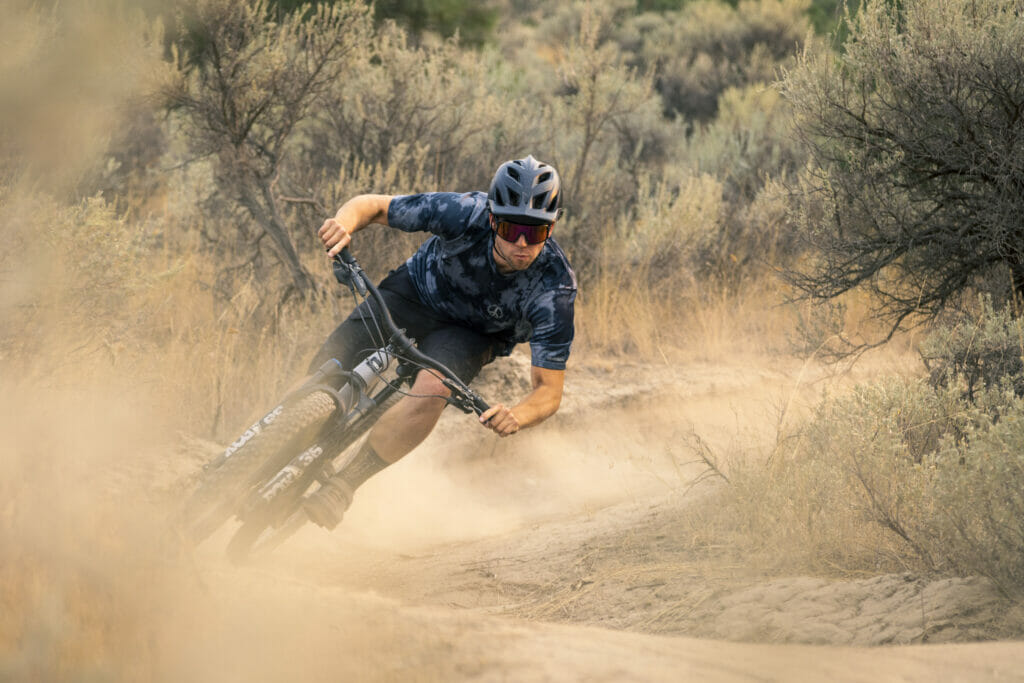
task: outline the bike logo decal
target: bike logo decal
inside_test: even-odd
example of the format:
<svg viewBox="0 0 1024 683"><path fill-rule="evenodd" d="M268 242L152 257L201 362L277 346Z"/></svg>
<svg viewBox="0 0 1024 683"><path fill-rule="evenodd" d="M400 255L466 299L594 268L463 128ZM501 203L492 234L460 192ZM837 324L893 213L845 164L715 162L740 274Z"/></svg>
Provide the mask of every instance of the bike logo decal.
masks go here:
<svg viewBox="0 0 1024 683"><path fill-rule="evenodd" d="M268 425L272 423L281 413L283 410L283 405L278 405L277 407L265 416L262 420L263 424Z"/></svg>
<svg viewBox="0 0 1024 683"><path fill-rule="evenodd" d="M223 457L227 458L236 452L249 441L261 433L264 426L270 424L280 415L283 410L283 405L279 405L259 421L255 423L225 450Z"/></svg>
<svg viewBox="0 0 1024 683"><path fill-rule="evenodd" d="M499 320L504 318L505 314L503 309L500 305L492 304L487 306L487 311L488 315L493 318Z"/></svg>
<svg viewBox="0 0 1024 683"><path fill-rule="evenodd" d="M265 501L270 501L294 482L310 464L314 462L324 451L318 445L314 445L304 451L285 467L261 490L260 495Z"/></svg>

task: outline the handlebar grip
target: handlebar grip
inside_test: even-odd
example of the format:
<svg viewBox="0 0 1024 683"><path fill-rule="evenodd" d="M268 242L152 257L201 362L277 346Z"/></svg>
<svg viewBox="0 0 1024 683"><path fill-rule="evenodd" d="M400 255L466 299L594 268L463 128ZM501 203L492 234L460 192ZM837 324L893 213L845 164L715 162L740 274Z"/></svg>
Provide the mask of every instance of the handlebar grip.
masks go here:
<svg viewBox="0 0 1024 683"><path fill-rule="evenodd" d="M349 246L345 246L335 257L336 260L340 260L348 265L355 265L356 261L355 257L351 253Z"/></svg>
<svg viewBox="0 0 1024 683"><path fill-rule="evenodd" d="M478 395L474 394L472 400L474 409L477 415L480 415L488 410L489 410L490 406L483 398Z"/></svg>

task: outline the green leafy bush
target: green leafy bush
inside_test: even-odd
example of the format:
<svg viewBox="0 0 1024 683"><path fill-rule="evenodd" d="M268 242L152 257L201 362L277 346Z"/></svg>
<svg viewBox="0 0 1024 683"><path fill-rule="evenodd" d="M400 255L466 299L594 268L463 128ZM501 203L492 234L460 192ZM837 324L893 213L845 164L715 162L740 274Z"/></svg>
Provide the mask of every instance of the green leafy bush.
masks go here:
<svg viewBox="0 0 1024 683"><path fill-rule="evenodd" d="M374 4L376 17L380 20L396 20L414 36L418 37L427 32L433 32L448 39L458 33L462 43L480 47L490 36L497 17L496 11L487 3L470 0L377 0Z"/></svg>

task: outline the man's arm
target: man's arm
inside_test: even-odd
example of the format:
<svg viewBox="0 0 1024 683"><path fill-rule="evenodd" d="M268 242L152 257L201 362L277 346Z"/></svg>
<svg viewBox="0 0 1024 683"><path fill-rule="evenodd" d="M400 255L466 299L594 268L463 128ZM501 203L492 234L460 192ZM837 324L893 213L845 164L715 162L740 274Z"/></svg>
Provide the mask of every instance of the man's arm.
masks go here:
<svg viewBox="0 0 1024 683"><path fill-rule="evenodd" d="M520 403L511 408L501 404L494 405L480 416L480 421L501 436L508 436L524 428L538 424L557 411L562 398L565 371L531 366L531 378L533 389Z"/></svg>
<svg viewBox="0 0 1024 683"><path fill-rule="evenodd" d="M327 249L329 257L333 257L352 241L350 236L373 222L387 226L388 210L393 197L389 195L376 195L368 194L354 197L341 206L335 216L326 220L318 231L318 235Z"/></svg>

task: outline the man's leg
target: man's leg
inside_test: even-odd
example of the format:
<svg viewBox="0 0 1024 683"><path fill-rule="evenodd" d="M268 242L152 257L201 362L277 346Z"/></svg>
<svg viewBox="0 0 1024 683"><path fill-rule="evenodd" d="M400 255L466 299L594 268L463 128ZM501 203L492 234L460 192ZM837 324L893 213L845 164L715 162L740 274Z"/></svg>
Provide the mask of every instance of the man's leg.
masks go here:
<svg viewBox="0 0 1024 683"><path fill-rule="evenodd" d="M446 399L451 393L431 371L421 370L417 375L409 395L404 397L381 416L368 437L368 442L380 458L389 463L396 462L420 444L431 432L447 404Z"/></svg>
<svg viewBox="0 0 1024 683"><path fill-rule="evenodd" d="M364 443L345 463L334 476L306 501L304 507L308 517L315 523L327 529L334 529L340 522L345 511L350 506L356 489L372 476L398 460L409 452L429 435L446 405L445 398L450 393L431 372L423 370L419 372L410 392L381 416Z"/></svg>
<svg viewBox="0 0 1024 683"><path fill-rule="evenodd" d="M447 403L450 392L433 371L421 370L417 375L410 393L384 414L371 432L368 441L383 460L393 464L418 445L431 433ZM471 383L483 366L493 360L498 340L460 326L448 325L433 331L421 340L419 347L425 354L449 368L466 384Z"/></svg>

